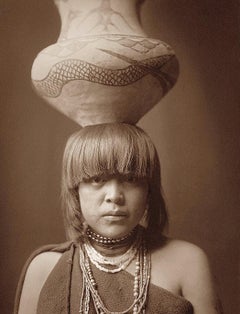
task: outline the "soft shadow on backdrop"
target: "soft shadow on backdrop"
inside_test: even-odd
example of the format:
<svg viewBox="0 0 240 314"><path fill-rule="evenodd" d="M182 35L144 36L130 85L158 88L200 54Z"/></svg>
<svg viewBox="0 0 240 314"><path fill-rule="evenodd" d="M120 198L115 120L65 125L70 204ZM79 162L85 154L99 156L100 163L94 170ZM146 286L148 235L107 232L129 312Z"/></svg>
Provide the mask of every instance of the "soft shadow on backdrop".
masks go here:
<svg viewBox="0 0 240 314"><path fill-rule="evenodd" d="M180 60L181 72L177 85L159 104L140 121L140 126L147 131L155 143L159 152L162 166L163 185L171 219L170 235L191 241L200 246L208 253L216 278L226 314L237 313L237 279L239 236L239 214L240 200L239 193L240 153L239 64L238 1L224 0L220 1L166 0L147 0L143 6L142 19L143 27L150 36L164 40L174 48ZM1 299L0 308L2 314L11 313L16 286L21 269L26 259L34 249L44 244L61 242L65 240L60 208L60 185L62 153L67 139L71 133L78 129L78 126L50 107L37 97L31 88L30 73L32 63L36 55L40 50L56 41L60 25L58 14L51 0L0 0L0 34L1 38L0 59L1 78L0 83L0 130L1 134L0 143L1 156L0 161L1 185L0 194L1 218L1 256L0 260L1 284Z"/></svg>

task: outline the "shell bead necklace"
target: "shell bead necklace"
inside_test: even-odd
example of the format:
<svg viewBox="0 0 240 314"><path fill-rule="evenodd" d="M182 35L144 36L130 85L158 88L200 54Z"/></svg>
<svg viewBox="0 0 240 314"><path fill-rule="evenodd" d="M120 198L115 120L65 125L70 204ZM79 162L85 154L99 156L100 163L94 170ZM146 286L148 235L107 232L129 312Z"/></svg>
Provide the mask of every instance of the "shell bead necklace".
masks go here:
<svg viewBox="0 0 240 314"><path fill-rule="evenodd" d="M117 256L111 257L104 255L100 254L91 244L87 239L83 245L86 252L90 260L99 270L104 271L110 273L115 273L120 271L126 268L135 257L138 251L141 244L142 236L142 232L139 230L134 241L130 247L124 254Z"/></svg>
<svg viewBox="0 0 240 314"><path fill-rule="evenodd" d="M80 306L79 313L84 314L88 314L90 306L90 300L92 299L95 309L97 314L125 314L130 312L134 314L145 314L145 310L148 291L149 284L150 280L150 271L151 265L150 256L148 253L145 241L143 237L141 232L139 238L140 238L139 243L137 247L135 268L133 288L133 303L125 310L120 312L108 310L104 304L98 292L97 288L97 284L95 280L91 269L90 260L91 260L86 249L84 245L80 245L80 257L79 261L83 276L82 293L80 302ZM124 268L117 267L121 269L117 270L120 271Z"/></svg>

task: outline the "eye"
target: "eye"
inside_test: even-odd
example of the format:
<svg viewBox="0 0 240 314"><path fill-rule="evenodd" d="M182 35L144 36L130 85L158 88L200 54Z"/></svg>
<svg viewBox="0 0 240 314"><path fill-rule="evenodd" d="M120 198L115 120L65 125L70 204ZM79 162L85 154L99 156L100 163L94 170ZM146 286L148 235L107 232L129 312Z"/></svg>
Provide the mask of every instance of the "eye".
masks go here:
<svg viewBox="0 0 240 314"><path fill-rule="evenodd" d="M130 183L134 183L138 181L138 177L137 179L134 175L130 174L128 176L127 174L124 178L124 181Z"/></svg>
<svg viewBox="0 0 240 314"><path fill-rule="evenodd" d="M89 179L89 182L93 185L100 185L106 182L106 178L105 178L101 176L95 176L97 177L93 177Z"/></svg>
<svg viewBox="0 0 240 314"><path fill-rule="evenodd" d="M93 177L88 177L83 179L83 182L86 183L94 185L99 185L107 181L106 180L104 177L100 176L95 176Z"/></svg>
<svg viewBox="0 0 240 314"><path fill-rule="evenodd" d="M141 185L147 182L145 178L138 177L133 174L129 174L125 176L124 175L123 181L127 184L137 186Z"/></svg>

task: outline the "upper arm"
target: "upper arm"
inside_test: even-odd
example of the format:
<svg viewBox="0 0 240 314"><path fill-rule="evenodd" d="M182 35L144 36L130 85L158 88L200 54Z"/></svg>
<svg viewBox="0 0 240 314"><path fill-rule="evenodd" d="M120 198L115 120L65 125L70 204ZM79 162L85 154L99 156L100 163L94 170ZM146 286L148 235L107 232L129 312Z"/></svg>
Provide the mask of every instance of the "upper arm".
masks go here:
<svg viewBox="0 0 240 314"><path fill-rule="evenodd" d="M42 288L48 276L58 261L61 256L61 253L51 252L46 252L38 255L31 261L27 270L24 281L21 295L19 307L18 314L35 314L37 311L37 305L39 296Z"/></svg>
<svg viewBox="0 0 240 314"><path fill-rule="evenodd" d="M184 261L184 266L182 282L182 290L183 296L189 300L192 304L194 308L194 314L222 314L221 306L219 301L217 295L213 278L210 268L208 259L205 253L199 248L193 245L189 245L185 252Z"/></svg>

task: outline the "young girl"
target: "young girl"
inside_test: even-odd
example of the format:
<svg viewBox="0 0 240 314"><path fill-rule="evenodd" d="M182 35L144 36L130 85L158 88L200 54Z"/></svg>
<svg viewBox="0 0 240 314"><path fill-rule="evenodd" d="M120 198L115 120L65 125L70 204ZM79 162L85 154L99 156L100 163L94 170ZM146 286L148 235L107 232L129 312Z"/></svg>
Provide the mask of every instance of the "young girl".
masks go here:
<svg viewBox="0 0 240 314"><path fill-rule="evenodd" d="M217 300L207 258L204 252L194 245L180 240L171 239L163 235L163 231L167 224L167 213L161 191L160 168L157 152L152 142L143 130L136 126L120 123L113 123L85 127L70 137L66 146L63 161L62 196L66 230L70 241L60 245L52 245L41 248L32 255L26 265L20 281L16 298L15 313L23 314L92 313L148 313L171 314L217 314L221 313Z"/></svg>

